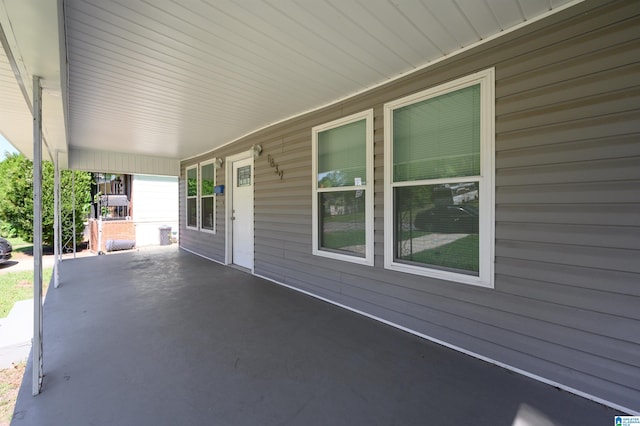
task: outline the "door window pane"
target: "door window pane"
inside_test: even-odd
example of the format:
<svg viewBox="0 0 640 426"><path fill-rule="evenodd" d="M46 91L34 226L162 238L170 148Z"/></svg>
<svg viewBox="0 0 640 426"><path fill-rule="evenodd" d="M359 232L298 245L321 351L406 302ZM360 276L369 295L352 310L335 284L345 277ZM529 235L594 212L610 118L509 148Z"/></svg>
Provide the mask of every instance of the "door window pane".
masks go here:
<svg viewBox="0 0 640 426"><path fill-rule="evenodd" d="M237 186L240 187L247 186L251 185L251 166L244 166L237 169Z"/></svg>

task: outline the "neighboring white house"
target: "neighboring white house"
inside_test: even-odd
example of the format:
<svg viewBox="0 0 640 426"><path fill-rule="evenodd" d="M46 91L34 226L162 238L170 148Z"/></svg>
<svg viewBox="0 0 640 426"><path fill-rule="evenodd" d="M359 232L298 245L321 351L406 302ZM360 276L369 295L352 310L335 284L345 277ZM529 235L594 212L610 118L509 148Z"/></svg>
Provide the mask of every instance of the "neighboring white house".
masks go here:
<svg viewBox="0 0 640 426"><path fill-rule="evenodd" d="M172 228L173 235L177 237L178 227L178 185L178 178L166 176L138 175L133 175L131 196L132 206L132 217L135 227L136 246L159 245L159 227L166 225Z"/></svg>

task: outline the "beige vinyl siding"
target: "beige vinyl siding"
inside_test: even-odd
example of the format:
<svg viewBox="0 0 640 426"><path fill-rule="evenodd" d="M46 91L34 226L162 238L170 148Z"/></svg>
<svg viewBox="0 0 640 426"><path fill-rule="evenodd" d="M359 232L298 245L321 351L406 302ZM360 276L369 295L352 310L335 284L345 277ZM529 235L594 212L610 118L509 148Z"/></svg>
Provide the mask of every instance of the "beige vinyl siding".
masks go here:
<svg viewBox="0 0 640 426"><path fill-rule="evenodd" d="M498 362L622 407L640 411L640 146L640 9L635 1L586 1L551 17L344 102L271 127L210 154L217 157L236 154L259 142L263 147L263 155L255 161L255 273ZM490 289L384 270L383 103L495 66L496 74L496 231L495 288ZM312 256L311 127L368 109L374 108L375 267ZM218 199L218 233L201 235L184 229L184 210L181 204L181 246L213 259L224 259L224 196ZM284 173L282 181L266 161L269 154ZM224 183L221 171L217 171L218 184ZM182 162L182 168L194 163L196 159Z"/></svg>
<svg viewBox="0 0 640 426"><path fill-rule="evenodd" d="M128 174L143 174L154 175L177 176L179 172L180 160L173 158L159 157L111 152L87 149L72 148L69 152L69 169L96 172L121 173Z"/></svg>

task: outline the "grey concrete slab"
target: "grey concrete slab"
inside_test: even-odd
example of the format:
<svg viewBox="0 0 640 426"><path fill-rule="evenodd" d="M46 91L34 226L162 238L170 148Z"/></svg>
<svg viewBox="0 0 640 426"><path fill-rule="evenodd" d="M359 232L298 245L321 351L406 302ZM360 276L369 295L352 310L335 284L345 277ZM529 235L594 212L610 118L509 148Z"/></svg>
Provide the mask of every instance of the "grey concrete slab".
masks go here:
<svg viewBox="0 0 640 426"><path fill-rule="evenodd" d="M8 368L12 365L26 360L30 352L33 333L33 299L16 302L12 308L8 315L0 325L0 369Z"/></svg>
<svg viewBox="0 0 640 426"><path fill-rule="evenodd" d="M492 425L612 425L614 410L432 343L370 319L234 269L216 264L183 251L164 250L102 256L75 260L62 264L60 289L50 289L44 307L44 357L45 375L43 393L36 397L30 396L31 365L28 365L12 425L366 425L432 425L455 424Z"/></svg>

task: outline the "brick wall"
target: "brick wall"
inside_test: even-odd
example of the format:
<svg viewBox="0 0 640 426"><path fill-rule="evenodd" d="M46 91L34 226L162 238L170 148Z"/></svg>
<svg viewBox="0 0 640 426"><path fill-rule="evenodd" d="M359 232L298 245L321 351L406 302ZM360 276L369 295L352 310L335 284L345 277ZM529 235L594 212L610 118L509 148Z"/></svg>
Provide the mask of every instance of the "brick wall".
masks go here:
<svg viewBox="0 0 640 426"><path fill-rule="evenodd" d="M135 226L132 220L128 220L102 221L102 237L100 243L100 247L98 247L98 242L99 238L98 233L98 221L94 219L91 219L89 224L90 230L90 249L92 252L105 251L106 240L135 240Z"/></svg>

